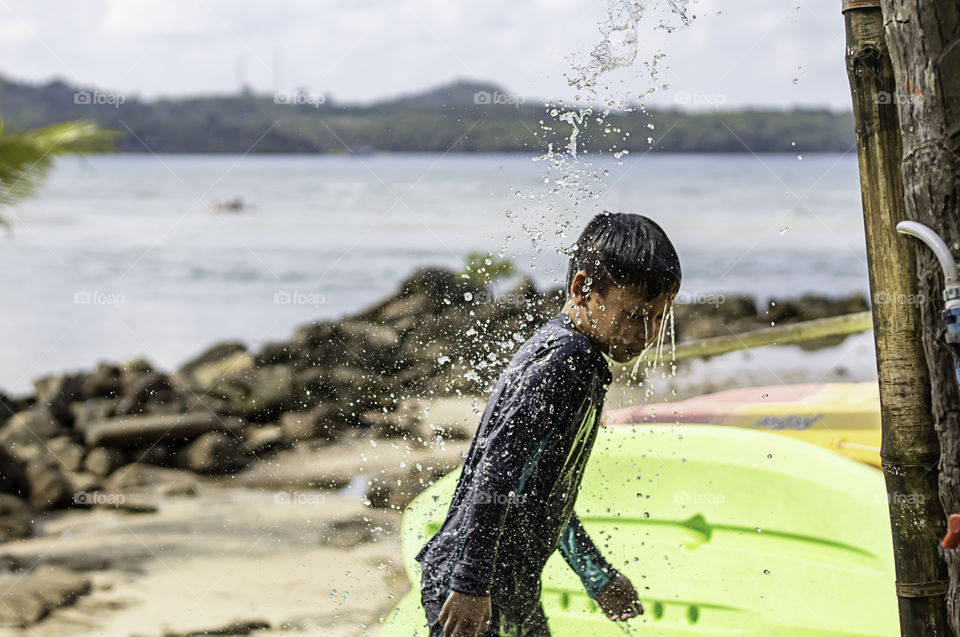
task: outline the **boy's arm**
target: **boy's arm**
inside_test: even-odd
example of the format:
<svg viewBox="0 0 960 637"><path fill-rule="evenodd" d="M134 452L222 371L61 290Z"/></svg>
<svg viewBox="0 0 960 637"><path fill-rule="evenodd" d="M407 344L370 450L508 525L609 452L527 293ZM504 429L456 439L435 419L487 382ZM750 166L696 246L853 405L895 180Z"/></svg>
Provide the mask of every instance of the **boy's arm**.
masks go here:
<svg viewBox="0 0 960 637"><path fill-rule="evenodd" d="M484 447L480 460L472 470L475 474L462 503L465 508L465 535L459 558L454 566L450 582L451 590L472 595L489 595L498 550L520 550L521 547L500 546L501 533L511 502L538 461L555 423L564 420L563 406L568 402L567 394L581 375L571 369L571 363L577 363L563 356L553 356L541 364L531 364L501 395L491 416L495 421L484 441L476 441Z"/></svg>
<svg viewBox="0 0 960 637"><path fill-rule="evenodd" d="M589 596L593 598L617 576L618 572L607 561L588 535L575 511L571 517L569 522L561 537L559 548L565 560L580 578Z"/></svg>
<svg viewBox="0 0 960 637"><path fill-rule="evenodd" d="M637 595L637 591L626 577L610 565L590 538L575 512L560 539L560 551L569 565L579 576L588 595L595 600L606 616L614 621L621 621L643 614L643 605Z"/></svg>
<svg viewBox="0 0 960 637"><path fill-rule="evenodd" d="M586 533L577 515L574 513L561 539L560 550L567 562L580 577L588 594L599 606L608 618L614 621L626 620L643 613L644 609L631 582L608 563Z"/></svg>

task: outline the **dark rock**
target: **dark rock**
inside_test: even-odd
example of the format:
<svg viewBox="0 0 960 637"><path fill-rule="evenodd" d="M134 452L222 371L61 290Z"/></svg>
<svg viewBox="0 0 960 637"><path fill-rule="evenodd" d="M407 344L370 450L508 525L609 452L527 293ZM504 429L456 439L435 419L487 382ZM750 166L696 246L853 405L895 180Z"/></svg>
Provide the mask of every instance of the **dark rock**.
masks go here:
<svg viewBox="0 0 960 637"><path fill-rule="evenodd" d="M227 635L231 636L248 635L255 631L268 630L271 628L271 624L264 620L256 619L233 622L224 626L216 628L210 628L186 632L164 632L163 637L203 637L213 635Z"/></svg>
<svg viewBox="0 0 960 637"><path fill-rule="evenodd" d="M88 451L83 464L85 469L94 475L104 477L109 475L116 469L124 465L127 461L127 455L122 450L115 447L94 447Z"/></svg>
<svg viewBox="0 0 960 637"><path fill-rule="evenodd" d="M473 296L482 291L481 287L449 270L441 268L425 267L416 269L413 274L399 286L399 292L395 297L404 298L422 291L429 300L434 313L442 311L449 305L456 305L471 302Z"/></svg>
<svg viewBox="0 0 960 637"><path fill-rule="evenodd" d="M304 410L312 408L324 400L331 398L335 389L328 369L324 367L309 367L296 372L294 380L294 391L295 395L293 408L297 410Z"/></svg>
<svg viewBox="0 0 960 637"><path fill-rule="evenodd" d="M345 425L338 405L334 403L323 403L308 411L283 413L280 419L280 427L282 438L285 442L291 444L297 441L315 438L332 441L337 439Z"/></svg>
<svg viewBox="0 0 960 637"><path fill-rule="evenodd" d="M762 317L767 321L810 320L869 310L867 299L861 294L856 294L845 297L834 298L825 296L808 294L796 299L771 299Z"/></svg>
<svg viewBox="0 0 960 637"><path fill-rule="evenodd" d="M245 453L253 456L260 455L270 450L283 444L284 440L281 428L276 425L251 426L244 430L242 438Z"/></svg>
<svg viewBox="0 0 960 637"><path fill-rule="evenodd" d="M195 476L186 471L158 467L138 462L126 466L116 470L108 479L106 485L107 489L114 492L139 491L147 491L163 495L194 495L198 488L198 482Z"/></svg>
<svg viewBox="0 0 960 637"><path fill-rule="evenodd" d="M42 564L62 567L75 572L96 571L102 571L111 568L114 562L99 555L93 555L83 552L59 552L55 553L46 552L39 554L19 554L15 556L0 556L0 570L17 571L25 571L36 565Z"/></svg>
<svg viewBox="0 0 960 637"><path fill-rule="evenodd" d="M28 463L25 470L25 478L28 494L28 502L35 510L45 510L67 506L72 498L71 485L64 472L57 463L41 457Z"/></svg>
<svg viewBox="0 0 960 637"><path fill-rule="evenodd" d="M391 370L400 341L399 333L390 326L352 319L344 319L339 326L339 334L329 346L340 352L338 358L342 363L366 370L374 370L380 373Z"/></svg>
<svg viewBox="0 0 960 637"><path fill-rule="evenodd" d="M389 507L391 503L391 499L397 487L394 481L389 481L376 477L371 479L368 483L364 498L365 504L370 507L380 509Z"/></svg>
<svg viewBox="0 0 960 637"><path fill-rule="evenodd" d="M211 363L217 362L239 353L247 353L247 348L243 343L237 342L226 342L212 346L197 356L183 364L176 372L180 375L190 375L194 371Z"/></svg>
<svg viewBox="0 0 960 637"><path fill-rule="evenodd" d="M115 410L116 416L133 415L148 413L179 413L185 411L187 406L186 401L175 391L166 377L156 372L149 372L139 376L124 388L124 394L117 404Z"/></svg>
<svg viewBox="0 0 960 637"><path fill-rule="evenodd" d="M436 375L438 371L438 364L435 359L433 362L424 360L418 362L395 375L394 379L399 386L405 388L415 388L422 387L423 382Z"/></svg>
<svg viewBox="0 0 960 637"><path fill-rule="evenodd" d="M32 512L26 504L15 496L0 492L0 542L4 542L31 537L33 533Z"/></svg>
<svg viewBox="0 0 960 637"><path fill-rule="evenodd" d="M254 359L247 351L246 346L238 342L229 342L213 346L198 356L184 364L177 370L176 375L186 386L196 391L205 391L229 374L254 367Z"/></svg>
<svg viewBox="0 0 960 637"><path fill-rule="evenodd" d="M89 494L103 490L103 481L102 477L89 473L81 471L75 472L66 472L65 476L70 487L71 497L71 504L74 506L87 506L90 504L88 496Z"/></svg>
<svg viewBox="0 0 960 637"><path fill-rule="evenodd" d="M108 418L114 415L117 401L115 398L92 398L81 402L76 402L71 405L71 410L74 420L74 429L80 432L84 431L90 423Z"/></svg>
<svg viewBox="0 0 960 637"><path fill-rule="evenodd" d="M138 494L116 494L116 498L112 501L107 497L103 503L96 505L100 508L110 508L130 513L154 513L159 510L155 501Z"/></svg>
<svg viewBox="0 0 960 637"><path fill-rule="evenodd" d="M146 446L133 448L130 452L130 458L137 462L141 462L161 466L168 465L171 461L171 449L166 445L158 443L154 443Z"/></svg>
<svg viewBox="0 0 960 637"><path fill-rule="evenodd" d="M184 396L186 403L186 413L214 413L223 416L231 416L238 417L242 415L242 411L234 406L229 400L221 396L214 396L207 393L193 393L190 389Z"/></svg>
<svg viewBox="0 0 960 637"><path fill-rule="evenodd" d="M390 382L378 373L342 365L338 365L330 370L330 378L334 388L334 394L343 407L343 415L347 417L350 424L357 424L361 413L370 409L392 407L392 401L389 396L392 390Z"/></svg>
<svg viewBox="0 0 960 637"><path fill-rule="evenodd" d="M296 358L297 353L295 347L288 343L280 342L264 344L260 352L254 358L254 363L256 367L261 367L284 363L292 363Z"/></svg>
<svg viewBox="0 0 960 637"><path fill-rule="evenodd" d="M435 308L430 307L430 299L426 293L418 292L403 298L392 299L380 308L374 320L392 323L395 329L406 330L415 326L417 318L423 315L432 313Z"/></svg>
<svg viewBox="0 0 960 637"><path fill-rule="evenodd" d="M92 398L115 397L119 395L122 389L121 370L118 366L105 363L100 363L95 371L85 376L83 380L81 390L84 397L88 399Z"/></svg>
<svg viewBox="0 0 960 637"><path fill-rule="evenodd" d="M25 474L25 463L14 455L8 452L4 447L0 446L0 493L7 494L19 494L24 492L26 487Z"/></svg>
<svg viewBox="0 0 960 637"><path fill-rule="evenodd" d="M441 359L449 359L457 354L457 348L451 341L443 340L419 340L411 334L404 342L401 351L401 355L404 359L428 364L432 370L431 376L437 374L442 366Z"/></svg>
<svg viewBox="0 0 960 637"><path fill-rule="evenodd" d="M386 520L376 520L366 515L359 515L352 517L332 520L327 523L321 537L321 545L342 549L350 549L362 544L373 542L390 533L395 531L394 527Z"/></svg>
<svg viewBox="0 0 960 637"><path fill-rule="evenodd" d="M184 443L210 431L220 431L239 434L243 426L242 421L236 418L222 417L208 413L197 413L162 415L129 416L98 421L90 424L84 432L85 443L89 446L114 446L126 448L149 444L163 440L173 443Z"/></svg>
<svg viewBox="0 0 960 637"><path fill-rule="evenodd" d="M64 434L66 431L45 407L35 407L29 410L18 412L7 421L0 433L0 445L4 446L10 453L25 461L35 458L45 453L44 446L47 439Z"/></svg>
<svg viewBox="0 0 960 637"><path fill-rule="evenodd" d="M222 397L231 402L233 408L248 420L256 422L274 422L282 411L292 408L295 402L294 372L291 365L274 365L268 367L248 369L228 374L213 385L211 393Z"/></svg>
<svg viewBox="0 0 960 637"><path fill-rule="evenodd" d="M71 403L83 398L82 390L85 377L81 375L58 374L37 379L34 383L37 405L46 409L59 423L69 426L73 423L69 408Z"/></svg>
<svg viewBox="0 0 960 637"><path fill-rule="evenodd" d="M21 411L17 401L0 391L0 426L10 416L18 411Z"/></svg>
<svg viewBox="0 0 960 637"><path fill-rule="evenodd" d="M167 378L156 372L151 371L135 376L124 388L124 394L115 406L115 415L120 416L138 414L142 414L144 406L156 393L170 390L170 384Z"/></svg>
<svg viewBox="0 0 960 637"><path fill-rule="evenodd" d="M16 584L5 593L3 602L0 606L0 625L26 627L39 621L58 608L73 603L78 597L88 594L91 589L90 578L64 568L47 564L40 564L31 571L19 577Z"/></svg>
<svg viewBox="0 0 960 637"><path fill-rule="evenodd" d="M52 439L47 442L47 452L66 469L70 471L77 471L83 466L83 459L86 452L85 448L81 445L76 443L72 437L68 436L59 436Z"/></svg>
<svg viewBox="0 0 960 637"><path fill-rule="evenodd" d="M429 433L421 418L415 414L396 412L387 412L371 410L363 413L361 417L361 425L371 428L373 435L377 438L401 438L412 441L419 440L423 443L430 438Z"/></svg>
<svg viewBox="0 0 960 637"><path fill-rule="evenodd" d="M332 324L328 322L316 322L302 326L296 329L290 343L294 350L301 353L313 350L329 351L326 347L330 345L337 333L337 328ZM316 361L319 363L324 361Z"/></svg>
<svg viewBox="0 0 960 637"><path fill-rule="evenodd" d="M25 595L18 590L16 595L5 596L4 604L0 605L0 627L4 626L24 628L39 621L48 614L48 610L39 596L33 594Z"/></svg>
<svg viewBox="0 0 960 637"><path fill-rule="evenodd" d="M132 384L143 375L155 372L153 367L146 359L138 358L122 362L119 366L121 382L121 393L127 393Z"/></svg>
<svg viewBox="0 0 960 637"><path fill-rule="evenodd" d="M239 469L246 465L242 447L238 439L234 436L219 432L209 432L204 434L179 451L175 456L175 463L178 467L199 473L228 473Z"/></svg>

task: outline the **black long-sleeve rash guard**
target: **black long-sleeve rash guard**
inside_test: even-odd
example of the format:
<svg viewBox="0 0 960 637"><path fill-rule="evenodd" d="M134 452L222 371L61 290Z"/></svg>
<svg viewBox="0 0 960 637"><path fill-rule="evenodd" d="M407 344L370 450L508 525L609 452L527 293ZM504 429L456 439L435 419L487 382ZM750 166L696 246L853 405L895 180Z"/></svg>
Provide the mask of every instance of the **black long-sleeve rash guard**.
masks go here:
<svg viewBox="0 0 960 637"><path fill-rule="evenodd" d="M422 593L429 619L439 611L430 602L441 605L450 590L475 595L491 595L495 606L514 617L527 617L539 604L541 572L548 558L558 548L579 577L591 597L595 596L616 573L587 535L573 509L585 465L596 436L600 414L611 375L604 357L585 335L574 327L569 316L561 312L542 326L517 352L497 381L468 454L445 521L416 557L423 567Z"/></svg>

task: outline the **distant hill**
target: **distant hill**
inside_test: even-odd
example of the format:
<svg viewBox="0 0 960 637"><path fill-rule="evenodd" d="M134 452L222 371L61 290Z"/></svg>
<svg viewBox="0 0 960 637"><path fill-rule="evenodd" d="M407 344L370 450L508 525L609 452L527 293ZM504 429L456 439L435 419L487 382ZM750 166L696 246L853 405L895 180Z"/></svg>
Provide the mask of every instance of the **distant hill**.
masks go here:
<svg viewBox="0 0 960 637"><path fill-rule="evenodd" d="M472 82L461 80L425 91L380 102L376 104L377 110L392 109L421 109L432 110L443 109L452 110L458 107L470 107L483 101L485 95L506 94L501 86L491 83Z"/></svg>
<svg viewBox="0 0 960 637"><path fill-rule="evenodd" d="M339 104L322 95L303 93L267 95L244 92L232 95L204 96L146 101L89 87L72 86L59 80L37 85L0 79L0 116L8 130L18 130L70 119L91 119L118 132L116 149L129 152L224 153L343 153L363 151L424 152L544 152L550 142L557 148L565 144L568 126L554 122L551 130L544 130L539 121L552 122L542 101L512 95L494 83L461 81L367 105ZM666 152L847 152L855 142L852 114L813 109L749 110L687 113L674 110L656 110L609 114L603 127L591 125L581 132L578 143L586 151L608 153L613 146L636 153L651 150L648 136L654 140L652 150ZM613 129L631 133L625 139Z"/></svg>

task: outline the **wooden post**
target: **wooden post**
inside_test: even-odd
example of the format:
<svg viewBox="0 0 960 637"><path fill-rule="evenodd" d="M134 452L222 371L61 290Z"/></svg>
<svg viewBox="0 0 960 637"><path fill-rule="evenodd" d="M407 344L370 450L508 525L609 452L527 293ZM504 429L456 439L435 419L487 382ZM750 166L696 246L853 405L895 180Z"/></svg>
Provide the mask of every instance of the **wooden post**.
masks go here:
<svg viewBox="0 0 960 637"><path fill-rule="evenodd" d="M902 636L945 637L947 628L944 598L946 571L938 553L936 536L943 527L943 513L937 493L939 447L930 406L930 382L921 340L914 244L900 238L894 226L904 218L903 190L900 173L901 143L894 76L886 44L880 0L843 0L847 44L846 65L851 88L857 136L862 199L873 310L873 320L880 391L882 432L881 461L887 489L894 552Z"/></svg>
<svg viewBox="0 0 960 637"><path fill-rule="evenodd" d="M896 82L896 91L892 100L902 124L903 161L900 167L904 189L905 217L930 227L942 237L955 256L960 256L960 2L956 0L882 0L886 39ZM943 274L931 251L918 245L916 265L919 281L922 343L931 384L931 404L936 431L940 439L939 488L940 501L946 514L960 513L960 394L953 371L954 360L943 339L945 326L940 314L942 307ZM948 620L954 634L960 635L960 549L941 550L950 580L946 596Z"/></svg>

